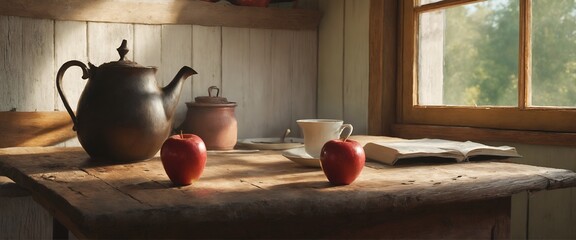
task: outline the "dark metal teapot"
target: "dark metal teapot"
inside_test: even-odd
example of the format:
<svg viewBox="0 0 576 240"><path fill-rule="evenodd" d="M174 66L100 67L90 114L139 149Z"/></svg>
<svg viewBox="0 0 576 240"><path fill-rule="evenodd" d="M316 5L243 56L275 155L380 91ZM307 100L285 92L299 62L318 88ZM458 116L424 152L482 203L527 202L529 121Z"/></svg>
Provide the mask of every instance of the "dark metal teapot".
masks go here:
<svg viewBox="0 0 576 240"><path fill-rule="evenodd" d="M159 89L155 77L157 67L144 67L126 59L125 55L129 51L126 46L126 40L123 40L122 45L117 49L120 55L120 60L103 64L97 67L88 62L89 68L82 62L75 60L69 61L62 65L57 74L57 89L66 109L71 117L81 145L93 159L98 159L127 162L148 159L155 155L171 132L172 128L172 122L184 80L197 72L186 66L182 67L171 82L165 87ZM79 99L76 115L72 110L61 88L63 74L70 66L79 66L83 72L82 79L89 79Z"/></svg>

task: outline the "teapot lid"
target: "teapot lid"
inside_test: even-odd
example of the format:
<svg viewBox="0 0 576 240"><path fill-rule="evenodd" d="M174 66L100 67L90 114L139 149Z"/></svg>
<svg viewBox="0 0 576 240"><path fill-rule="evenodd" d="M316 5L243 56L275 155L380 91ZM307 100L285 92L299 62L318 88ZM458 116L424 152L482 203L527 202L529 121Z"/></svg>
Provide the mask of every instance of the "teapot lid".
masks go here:
<svg viewBox="0 0 576 240"><path fill-rule="evenodd" d="M135 62L131 61L126 58L126 54L130 51L127 47L127 40L124 39L121 44L121 45L117 50L121 58L117 61L115 61L104 63L99 67L127 67L146 68L156 68L154 67L145 67Z"/></svg>
<svg viewBox="0 0 576 240"><path fill-rule="evenodd" d="M195 97L195 103L187 103L187 105L208 106L212 106L216 105L221 106L236 106L236 102L229 102L226 97L221 97L219 96L220 90L217 86L212 86L208 88L208 96L203 96ZM212 93L215 89L216 93L214 97Z"/></svg>

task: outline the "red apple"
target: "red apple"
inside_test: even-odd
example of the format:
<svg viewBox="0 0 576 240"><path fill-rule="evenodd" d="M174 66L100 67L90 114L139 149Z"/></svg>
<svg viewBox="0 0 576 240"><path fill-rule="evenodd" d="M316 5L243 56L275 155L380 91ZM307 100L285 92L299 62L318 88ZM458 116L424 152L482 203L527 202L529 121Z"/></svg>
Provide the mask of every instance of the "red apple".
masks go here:
<svg viewBox="0 0 576 240"><path fill-rule="evenodd" d="M170 180L176 185L189 185L194 181L199 179L204 169L206 163L207 155L206 147L204 141L196 135L192 134L180 134L169 137L162 145L160 155L163 166Z"/></svg>
<svg viewBox="0 0 576 240"><path fill-rule="evenodd" d="M335 185L347 185L352 183L360 174L365 164L365 153L361 145L357 141L346 139L334 139L336 140L331 140L324 144L322 149L320 158L322 170L330 182Z"/></svg>

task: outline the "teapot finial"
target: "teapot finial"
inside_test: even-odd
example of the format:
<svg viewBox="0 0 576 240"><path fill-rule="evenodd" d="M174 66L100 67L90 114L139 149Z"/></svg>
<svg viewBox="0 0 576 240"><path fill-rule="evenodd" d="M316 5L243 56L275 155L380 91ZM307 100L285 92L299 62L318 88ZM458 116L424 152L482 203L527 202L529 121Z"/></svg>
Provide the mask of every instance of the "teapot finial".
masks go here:
<svg viewBox="0 0 576 240"><path fill-rule="evenodd" d="M121 46L118 48L117 49L118 52L120 56L120 61L124 61L125 60L125 56L129 51L129 49L127 47L127 40L124 39L122 42Z"/></svg>

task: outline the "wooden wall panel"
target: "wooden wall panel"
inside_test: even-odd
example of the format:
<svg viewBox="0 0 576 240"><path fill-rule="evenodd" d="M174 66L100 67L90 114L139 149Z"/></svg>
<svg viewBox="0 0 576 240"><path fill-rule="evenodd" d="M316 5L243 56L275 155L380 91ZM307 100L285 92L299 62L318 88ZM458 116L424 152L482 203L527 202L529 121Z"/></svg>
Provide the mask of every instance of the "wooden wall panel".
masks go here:
<svg viewBox="0 0 576 240"><path fill-rule="evenodd" d="M266 111L268 116L265 121L269 124L268 131L264 134L269 137L280 137L285 133L286 129L292 127L292 99L298 99L303 95L299 93L293 94L291 90L293 76L292 65L292 51L294 44L294 31L282 30L272 30L271 35L270 65L269 72L270 79L264 79L264 84L267 94L262 102L267 102Z"/></svg>
<svg viewBox="0 0 576 240"><path fill-rule="evenodd" d="M158 75L158 81L161 86L166 86L183 66L192 66L192 26L188 25L164 25L162 28L161 38L162 44L162 58L160 69ZM179 126L184 119L187 111L186 102L192 101L192 78L186 79L182 89L179 101L174 118L174 127Z"/></svg>
<svg viewBox="0 0 576 240"><path fill-rule="evenodd" d="M211 86L216 86L222 89L221 90L220 95L226 97L226 93L222 87L222 32L221 27L210 27L198 26L194 25L192 29L193 31L192 35L193 39L192 44L192 58L193 56L192 64L193 64L192 68L196 70L198 74L193 76L190 80L193 88L192 93L192 97L204 96L208 95L207 89ZM194 101L193 98L188 101Z"/></svg>
<svg viewBox="0 0 576 240"><path fill-rule="evenodd" d="M77 60L87 64L88 60L86 30L87 32L87 26L85 22L63 21L56 21L55 24L54 34L55 38L55 71L56 73L63 64L71 60ZM87 80L81 78L82 76L82 70L77 67L67 69L62 81L62 89L72 109L76 110L79 98L86 84ZM66 110L60 97L57 92L55 94L56 110L61 111L66 111ZM55 73L53 77L54 84L56 83Z"/></svg>
<svg viewBox="0 0 576 240"><path fill-rule="evenodd" d="M87 64L88 60L87 45L87 25L85 22L65 21L55 21L54 36L55 40L54 44L55 54L55 72L66 62L72 60L77 60ZM76 110L80 96L87 82L87 80L81 78L82 74L82 70L76 66L68 69L63 77L62 84L63 91L72 109ZM55 93L55 110L67 112L57 91ZM60 146L81 146L76 137L58 144ZM53 74L53 81L55 85L55 74Z"/></svg>
<svg viewBox="0 0 576 240"><path fill-rule="evenodd" d="M250 120L252 113L253 106L249 105L251 87L249 84L249 72L250 57L249 53L250 39L250 29L238 28L222 27L222 90L229 101L237 102L237 106L235 112L238 123L238 137L243 138L254 137L258 135L252 134L253 128L250 124Z"/></svg>
<svg viewBox="0 0 576 240"><path fill-rule="evenodd" d="M22 78L23 74L21 70L23 66L22 61L22 21L17 17L12 17L0 16L0 57L0 83L0 107L0 111L9 111L13 109L16 109L19 98L18 83Z"/></svg>
<svg viewBox="0 0 576 240"><path fill-rule="evenodd" d="M319 0L319 7L324 14L319 30L318 59L320 63L318 70L318 92L317 109L319 118L327 118L344 119L343 99L344 47L344 12L345 0Z"/></svg>
<svg viewBox="0 0 576 240"><path fill-rule="evenodd" d="M292 98L291 115L292 117L290 127L293 133L291 136L302 136L299 127L296 123L296 120L301 119L316 118L317 114L316 98L317 94L317 86L316 81L318 74L317 37L317 31L301 31L294 35L294 44L292 50L292 66L291 94Z"/></svg>
<svg viewBox="0 0 576 240"><path fill-rule="evenodd" d="M133 60L134 53L133 24L98 23L88 22L88 30L87 37L88 45L88 57L90 62L99 67L101 64L113 61L118 61L120 58L117 49L121 44L123 39L127 39L129 51L126 56L129 60Z"/></svg>
<svg viewBox="0 0 576 240"><path fill-rule="evenodd" d="M190 66L199 73L187 80L187 85L189 84L191 91L189 96L184 95L181 97L179 105L195 101L194 98L200 96L208 96L208 88L211 86L216 86L221 89L220 96L228 97L222 88L222 31L221 27L213 27L197 26L192 26L191 55L192 58Z"/></svg>
<svg viewBox="0 0 576 240"><path fill-rule="evenodd" d="M318 117L343 119L347 123L351 123L354 127L354 134L366 134L368 126L368 90L369 80L368 76L369 58L369 47L368 43L369 27L369 20L368 15L370 2L362 0L332 1L319 1L320 8L325 14L319 30L319 68L318 72L319 76L318 85L319 89L318 96Z"/></svg>
<svg viewBox="0 0 576 240"><path fill-rule="evenodd" d="M343 91L343 108L344 120L354 126L354 134L367 134L368 122L368 115L369 55L369 47L368 43L369 33L369 17L368 15L370 2L363 0L349 0L345 2L344 41L344 68Z"/></svg>
<svg viewBox="0 0 576 240"><path fill-rule="evenodd" d="M249 48L249 77L247 83L249 87L247 92L248 96L245 103L247 108L253 116L262 116L244 120L246 126L251 132L249 137L263 136L270 137L266 128L272 124L273 119L267 119L270 115L266 113L271 110L266 103L271 101L271 89L266 89L267 82L271 79L272 75L269 69L271 69L271 41L272 33L270 30L250 29Z"/></svg>
<svg viewBox="0 0 576 240"><path fill-rule="evenodd" d="M24 76L18 81L19 101L19 106L16 107L18 111L53 111L54 109L54 53L54 26L53 21L49 20L32 19L24 18L22 21L22 32L23 36L22 41L22 69Z"/></svg>
<svg viewBox="0 0 576 240"><path fill-rule="evenodd" d="M133 47L134 61L143 66L151 66L159 68L161 64L161 36L162 26L158 25L147 25L136 24L134 27L134 43Z"/></svg>

